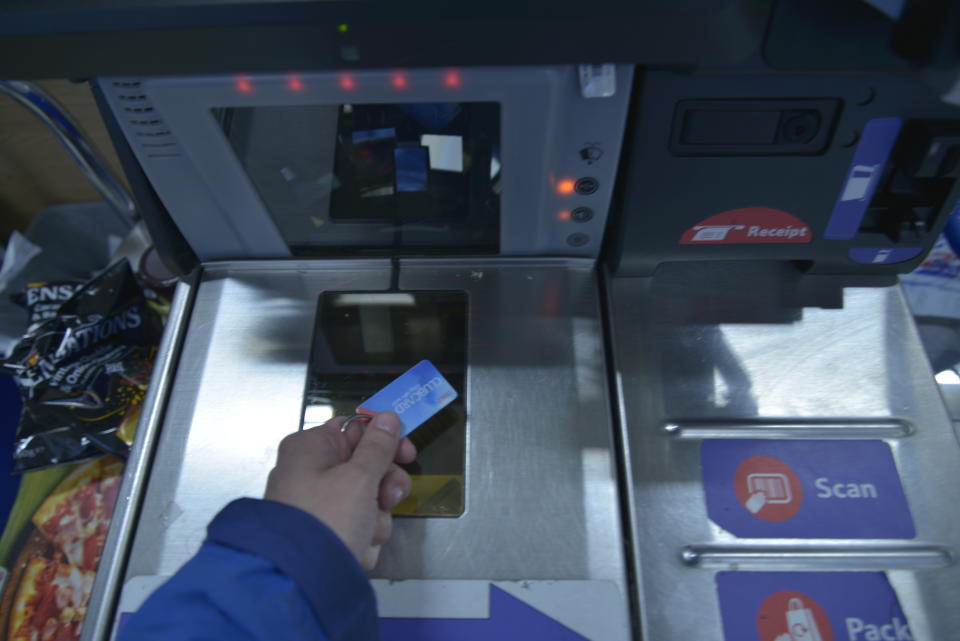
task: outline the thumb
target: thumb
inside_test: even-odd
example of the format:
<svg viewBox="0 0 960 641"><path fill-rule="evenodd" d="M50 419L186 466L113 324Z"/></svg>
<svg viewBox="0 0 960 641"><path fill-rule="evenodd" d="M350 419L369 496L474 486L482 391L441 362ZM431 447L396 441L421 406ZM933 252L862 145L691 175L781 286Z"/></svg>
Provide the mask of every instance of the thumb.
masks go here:
<svg viewBox="0 0 960 641"><path fill-rule="evenodd" d="M386 411L379 414L373 419L365 431L351 457L351 462L360 468L378 484L384 475L390 468L397 451L400 441L401 423L397 415L390 411Z"/></svg>

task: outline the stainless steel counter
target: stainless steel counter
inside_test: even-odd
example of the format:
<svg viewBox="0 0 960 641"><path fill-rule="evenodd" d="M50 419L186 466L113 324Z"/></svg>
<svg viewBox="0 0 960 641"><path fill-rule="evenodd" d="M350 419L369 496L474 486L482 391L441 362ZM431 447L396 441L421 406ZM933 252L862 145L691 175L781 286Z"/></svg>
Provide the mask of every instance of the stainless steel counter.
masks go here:
<svg viewBox="0 0 960 641"><path fill-rule="evenodd" d="M466 511L460 518L399 518L374 576L391 579L577 580L603 581L614 585L612 607L627 638L628 605L613 440L596 278L591 261L532 259L490 259L464 263L453 260L402 260L398 286L408 290L462 290L468 293L468 367L465 392L467 407ZM200 281L168 400L140 517L132 541L124 580L172 574L200 547L208 521L236 496L261 496L280 438L298 428L319 293L332 290L387 290L392 266L384 260L223 263L206 266Z"/></svg>
<svg viewBox="0 0 960 641"><path fill-rule="evenodd" d="M609 282L612 340L628 477L630 515L643 637L659 641L722 640L724 636L715 578L721 570L884 570L908 618L914 639L932 641L955 638L960 626L960 570L955 563L960 517L960 449L899 289L846 289L842 309L789 308L774 296L764 300L743 283L721 293L712 289L712 278L689 271L666 272L654 278L611 278ZM736 537L707 518L705 490L701 480L700 444L706 439L883 439L891 447L916 528L914 539L761 539Z"/></svg>

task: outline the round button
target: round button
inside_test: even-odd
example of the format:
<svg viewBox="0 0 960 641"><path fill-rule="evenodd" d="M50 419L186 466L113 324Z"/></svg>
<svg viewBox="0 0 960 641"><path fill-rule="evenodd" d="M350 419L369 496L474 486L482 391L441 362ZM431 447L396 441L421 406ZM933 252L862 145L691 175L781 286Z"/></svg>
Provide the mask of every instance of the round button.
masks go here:
<svg viewBox="0 0 960 641"><path fill-rule="evenodd" d="M576 181L575 186L575 190L578 194L585 195L593 194L599 187L598 181L594 178L590 177L583 177Z"/></svg>
<svg viewBox="0 0 960 641"><path fill-rule="evenodd" d="M588 222L593 218L594 214L593 210L588 207L576 207L571 213L571 219L576 222Z"/></svg>
<svg viewBox="0 0 960 641"><path fill-rule="evenodd" d="M843 147L852 147L858 142L859 138L859 132L855 131L850 131L843 134L837 135L838 144Z"/></svg>
<svg viewBox="0 0 960 641"><path fill-rule="evenodd" d="M814 112L805 112L793 116L787 119L781 126L781 136L783 141L790 144L806 144L813 140L820 128L820 117Z"/></svg>
<svg viewBox="0 0 960 641"><path fill-rule="evenodd" d="M870 104L876 97L876 90L871 87L866 87L859 90L859 95L855 99L857 105L864 106Z"/></svg>
<svg viewBox="0 0 960 641"><path fill-rule="evenodd" d="M566 240L568 244L574 247L579 247L583 246L589 242L589 235L582 233L573 233L568 236Z"/></svg>

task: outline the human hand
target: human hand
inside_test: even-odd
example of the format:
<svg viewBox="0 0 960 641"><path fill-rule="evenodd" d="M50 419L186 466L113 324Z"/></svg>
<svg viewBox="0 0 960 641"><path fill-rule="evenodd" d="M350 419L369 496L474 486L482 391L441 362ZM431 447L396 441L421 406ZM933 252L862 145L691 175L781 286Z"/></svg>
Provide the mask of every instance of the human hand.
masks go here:
<svg viewBox="0 0 960 641"><path fill-rule="evenodd" d="M350 550L365 569L370 570L375 566L382 546L388 539L392 530L391 510L410 493L412 482L408 474L397 465L413 462L417 451L408 438L400 439L401 422L395 413L387 411L379 414L365 424L359 420L352 421L346 432L341 434L340 429L346 418L338 417L318 426L289 435L280 442L276 464L268 478L265 498L293 506L312 514L330 528Z"/></svg>

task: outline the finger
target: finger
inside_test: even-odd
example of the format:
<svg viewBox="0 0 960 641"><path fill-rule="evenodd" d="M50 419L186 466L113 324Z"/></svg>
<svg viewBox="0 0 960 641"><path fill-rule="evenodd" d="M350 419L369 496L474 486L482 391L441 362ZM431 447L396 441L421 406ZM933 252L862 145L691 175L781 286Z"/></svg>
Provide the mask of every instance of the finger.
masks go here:
<svg viewBox="0 0 960 641"><path fill-rule="evenodd" d="M416 459L417 453L417 449L410 439L404 437L400 442L394 461L400 464L407 464L411 463Z"/></svg>
<svg viewBox="0 0 960 641"><path fill-rule="evenodd" d="M364 570L369 571L373 570L378 560L382 546L377 545L370 547L365 551L360 559L361 566Z"/></svg>
<svg viewBox="0 0 960 641"><path fill-rule="evenodd" d="M351 422L347 426L346 434L351 451L356 447L363 434L369 426L373 416L366 417L361 416L352 418ZM413 462L418 454L416 446L409 439L405 438L400 441L394 461L400 464L408 464Z"/></svg>
<svg viewBox="0 0 960 641"><path fill-rule="evenodd" d="M344 419L341 417L332 419L321 425L289 435L282 440L278 447L277 466L294 467L304 466L314 469L327 469L348 459L350 451L346 438L339 431L340 425Z"/></svg>
<svg viewBox="0 0 960 641"><path fill-rule="evenodd" d="M383 511L378 512L377 521L374 531L372 541L372 545L379 547L385 543L389 538L392 532L392 518L389 512Z"/></svg>
<svg viewBox="0 0 960 641"><path fill-rule="evenodd" d="M388 471L382 480L380 486L378 498L378 503L381 510L390 511L406 498L409 495L412 488L412 480L407 472L394 464Z"/></svg>
<svg viewBox="0 0 960 641"><path fill-rule="evenodd" d="M378 486L383 476L389 468L395 456L399 445L401 425L397 415L389 411L380 413L376 416L365 431L351 457L351 462L361 469L370 481Z"/></svg>

